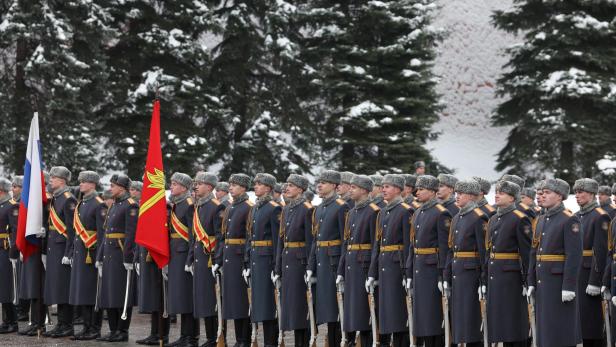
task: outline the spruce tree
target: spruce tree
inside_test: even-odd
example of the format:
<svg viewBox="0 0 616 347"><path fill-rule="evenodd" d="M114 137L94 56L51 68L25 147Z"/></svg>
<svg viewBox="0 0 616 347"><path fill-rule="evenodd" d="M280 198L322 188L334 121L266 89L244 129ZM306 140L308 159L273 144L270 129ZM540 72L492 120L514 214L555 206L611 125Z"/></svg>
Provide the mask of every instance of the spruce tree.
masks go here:
<svg viewBox="0 0 616 347"><path fill-rule="evenodd" d="M577 177L592 177L598 173L597 160L603 158L605 153L613 153L614 141L612 135L616 126L616 25L616 2L603 0L592 1L574 0L560 1L516 0L511 10L495 12L493 19L495 27L523 36L523 42L507 49L510 59L505 67L506 71L498 81L498 93L506 99L498 107L492 117L493 124L501 126L512 126L505 146L498 154L497 170L514 172L535 179L552 174L572 183Z"/></svg>

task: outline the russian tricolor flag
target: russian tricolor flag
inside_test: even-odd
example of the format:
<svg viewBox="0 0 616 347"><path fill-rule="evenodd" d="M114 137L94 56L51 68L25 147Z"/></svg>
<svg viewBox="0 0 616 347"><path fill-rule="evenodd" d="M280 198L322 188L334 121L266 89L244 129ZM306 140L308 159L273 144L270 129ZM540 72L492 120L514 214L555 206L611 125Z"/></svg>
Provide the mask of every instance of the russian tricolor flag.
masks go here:
<svg viewBox="0 0 616 347"><path fill-rule="evenodd" d="M39 135L38 113L35 113L31 122L24 171L23 188L21 198L18 221L17 238L16 242L18 247L22 254L25 261L31 254L37 250L40 244L40 236L45 234L45 230L43 226L43 207L47 200L45 192L45 184L43 175L41 154L42 150Z"/></svg>

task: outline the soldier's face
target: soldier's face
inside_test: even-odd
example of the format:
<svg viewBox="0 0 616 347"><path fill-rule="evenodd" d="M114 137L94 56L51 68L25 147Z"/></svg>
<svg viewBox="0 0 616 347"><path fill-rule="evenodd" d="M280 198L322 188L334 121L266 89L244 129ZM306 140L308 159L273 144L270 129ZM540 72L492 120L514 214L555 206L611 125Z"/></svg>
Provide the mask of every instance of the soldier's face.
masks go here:
<svg viewBox="0 0 616 347"><path fill-rule="evenodd" d="M317 185L317 192L319 196L319 197L324 198L329 196L333 193L334 193L336 189L336 185L332 183L329 182L319 181Z"/></svg>
<svg viewBox="0 0 616 347"><path fill-rule="evenodd" d="M244 194L246 192L246 188L242 186L238 185L234 183L231 183L229 186L229 193L230 193L232 197L237 198Z"/></svg>
<svg viewBox="0 0 616 347"><path fill-rule="evenodd" d="M449 199L449 198L453 193L453 188L450 187L442 184L440 184L437 192L437 196L439 199L444 200Z"/></svg>
<svg viewBox="0 0 616 347"><path fill-rule="evenodd" d="M123 194L125 191L126 193L126 189L120 186L113 183L111 183L110 189L113 198L116 198Z"/></svg>
<svg viewBox="0 0 616 347"><path fill-rule="evenodd" d="M187 188L180 184L174 181L171 182L170 190L170 194L174 196L177 196L183 194L187 191Z"/></svg>
<svg viewBox="0 0 616 347"><path fill-rule="evenodd" d="M585 205L594 200L595 199L595 195L584 191L579 190L575 192L576 201L580 207Z"/></svg>
<svg viewBox="0 0 616 347"><path fill-rule="evenodd" d="M360 201L364 200L368 198L368 191L355 185L351 185L350 192L350 196L352 200L356 201Z"/></svg>
<svg viewBox="0 0 616 347"><path fill-rule="evenodd" d="M382 190L383 194L383 198L388 201L391 201L397 197L401 195L402 190L398 187L388 184L384 184Z"/></svg>
<svg viewBox="0 0 616 347"><path fill-rule="evenodd" d="M424 175L425 173L425 167L420 167L416 169L416 174L419 175Z"/></svg>
<svg viewBox="0 0 616 347"><path fill-rule="evenodd" d="M543 193L543 203L542 207L549 208L551 208L561 203L562 201L562 196L559 194L553 191L544 188Z"/></svg>
<svg viewBox="0 0 616 347"><path fill-rule="evenodd" d="M275 192L273 194L273 198L276 200L280 199L281 195L281 193Z"/></svg>
<svg viewBox="0 0 616 347"><path fill-rule="evenodd" d="M212 186L201 182L197 182L199 183L196 183L195 190L196 196L200 197L204 197L209 194L212 190Z"/></svg>
<svg viewBox="0 0 616 347"><path fill-rule="evenodd" d="M289 183L285 191L285 197L287 197L289 199L297 199L302 193L303 195L303 190L300 188L290 183Z"/></svg>
<svg viewBox="0 0 616 347"><path fill-rule="evenodd" d="M416 192L416 196L418 201L422 203L424 203L431 200L432 199L436 196L436 192L434 191L422 188L418 188Z"/></svg>
<svg viewBox="0 0 616 347"><path fill-rule="evenodd" d="M342 184L338 185L337 191L339 195L345 195L350 189L350 185L346 183L340 183Z"/></svg>
<svg viewBox="0 0 616 347"><path fill-rule="evenodd" d="M13 198L17 198L21 196L22 188L23 187L13 185L12 188L12 192Z"/></svg>
<svg viewBox="0 0 616 347"><path fill-rule="evenodd" d="M465 207L467 204L475 200L476 195L473 195L465 193L457 193L456 196L456 205L461 208Z"/></svg>
<svg viewBox="0 0 616 347"><path fill-rule="evenodd" d="M605 194L600 194L598 195L598 199L600 203L600 204L604 205L605 204L609 204L610 202L610 196Z"/></svg>
<svg viewBox="0 0 616 347"><path fill-rule="evenodd" d="M536 197L537 205L541 207L543 207L543 190L537 190L536 193Z"/></svg>
<svg viewBox="0 0 616 347"><path fill-rule="evenodd" d="M133 188L130 188L129 191L130 196L136 198L140 200L141 196L141 191L138 190Z"/></svg>
<svg viewBox="0 0 616 347"><path fill-rule="evenodd" d="M533 199L525 195L521 195L521 202L527 205L532 205L533 201Z"/></svg>
<svg viewBox="0 0 616 347"><path fill-rule="evenodd" d="M375 185L372 190L371 195L372 197L376 197L382 194L382 186L377 186Z"/></svg>
<svg viewBox="0 0 616 347"><path fill-rule="evenodd" d="M66 185L66 181L63 179L58 177L52 176L50 179L50 185L52 189L53 190L64 187Z"/></svg>
<svg viewBox="0 0 616 347"><path fill-rule="evenodd" d="M79 186L80 192L85 193L89 193L95 190L95 184L90 182L80 182Z"/></svg>
<svg viewBox="0 0 616 347"><path fill-rule="evenodd" d="M497 191L495 197L495 202L498 207L506 207L510 205L514 202L514 197L506 193L499 191Z"/></svg>
<svg viewBox="0 0 616 347"><path fill-rule="evenodd" d="M402 193L403 196L406 197L411 196L413 192L413 188L409 186L405 185L405 187Z"/></svg>
<svg viewBox="0 0 616 347"><path fill-rule="evenodd" d="M255 195L258 197L261 197L266 195L271 192L271 187L268 186L261 183L255 183L254 188Z"/></svg>
<svg viewBox="0 0 616 347"><path fill-rule="evenodd" d="M228 192L220 190L221 191L216 191L215 195L218 200L222 199L222 198L228 194Z"/></svg>

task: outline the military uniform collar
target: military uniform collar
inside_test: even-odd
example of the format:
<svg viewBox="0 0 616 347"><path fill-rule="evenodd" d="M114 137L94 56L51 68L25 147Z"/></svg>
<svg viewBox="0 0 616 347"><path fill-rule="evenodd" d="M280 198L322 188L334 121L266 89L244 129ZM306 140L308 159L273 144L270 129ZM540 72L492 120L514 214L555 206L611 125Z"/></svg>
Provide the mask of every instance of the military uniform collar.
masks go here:
<svg viewBox="0 0 616 347"><path fill-rule="evenodd" d="M128 199L130 196L128 192L125 192L119 196L115 199L115 202L118 203Z"/></svg>
<svg viewBox="0 0 616 347"><path fill-rule="evenodd" d="M382 202L384 201L384 199L382 195L379 195L377 196L372 199L372 203L377 204L377 205Z"/></svg>
<svg viewBox="0 0 616 347"><path fill-rule="evenodd" d="M488 204L488 202L486 198L484 197L486 196L483 197L476 203L478 207L480 207Z"/></svg>
<svg viewBox="0 0 616 347"><path fill-rule="evenodd" d="M447 206L453 203L455 203L455 198L452 196L451 196L446 200L442 200L441 203L445 206Z"/></svg>
<svg viewBox="0 0 616 347"><path fill-rule="evenodd" d="M289 201L289 202L287 206L289 206L289 208L293 208L301 204L307 200L305 199L302 194L298 199L293 200Z"/></svg>
<svg viewBox="0 0 616 347"><path fill-rule="evenodd" d="M463 216L474 210L477 206L476 202L472 201L459 210L459 214L462 216Z"/></svg>
<svg viewBox="0 0 616 347"><path fill-rule="evenodd" d="M236 205L245 201L249 199L248 194L244 193L236 199L234 197L233 204L234 205Z"/></svg>
<svg viewBox="0 0 616 347"><path fill-rule="evenodd" d="M13 197L13 200L18 203L19 203L21 199L21 195L20 195L16 197Z"/></svg>
<svg viewBox="0 0 616 347"><path fill-rule="evenodd" d="M63 194L68 191L69 191L69 188L67 186L63 186L65 187L59 188L53 191L53 194L54 198L59 196Z"/></svg>
<svg viewBox="0 0 616 347"><path fill-rule="evenodd" d="M335 201L338 197L336 193L334 192L328 197L323 198L322 202L321 203L322 206L326 206L330 204Z"/></svg>
<svg viewBox="0 0 616 347"><path fill-rule="evenodd" d="M402 203L402 198L399 196L395 197L397 198L391 199L393 200L389 202L385 208L386 211L390 211L391 210L401 203Z"/></svg>
<svg viewBox="0 0 616 347"><path fill-rule="evenodd" d="M196 204L197 206L201 206L205 204L214 198L214 197L213 193L210 192L209 194L203 197L197 199L197 203Z"/></svg>
<svg viewBox="0 0 616 347"><path fill-rule="evenodd" d="M592 200L592 201L585 205L581 207L580 208L579 213L582 215L584 215L590 212L596 208L598 207L598 203L594 200Z"/></svg>
<svg viewBox="0 0 616 347"><path fill-rule="evenodd" d="M565 209L564 204L561 202L560 204L548 209L547 209L545 213L546 217L550 217L564 211Z"/></svg>
<svg viewBox="0 0 616 347"><path fill-rule="evenodd" d="M426 210L431 208L438 204L438 199L434 198L430 200L420 205L422 206L418 209L421 210Z"/></svg>
<svg viewBox="0 0 616 347"><path fill-rule="evenodd" d="M229 194L224 195L221 199L218 200L222 203L228 201L229 201L230 197L229 199Z"/></svg>
<svg viewBox="0 0 616 347"><path fill-rule="evenodd" d="M274 198L270 195L272 194L265 194L267 195L257 198L256 203L257 207L260 207L270 202Z"/></svg>
<svg viewBox="0 0 616 347"><path fill-rule="evenodd" d="M81 199L83 201L87 201L92 199L96 197L98 192L94 191L88 194L83 195Z"/></svg>
<svg viewBox="0 0 616 347"><path fill-rule="evenodd" d="M177 196L171 196L170 199L171 202L176 205L184 201L190 197L190 192L189 191Z"/></svg>
<svg viewBox="0 0 616 347"><path fill-rule="evenodd" d="M339 197L344 200L346 201L344 202L347 202L351 200L350 192L348 192L343 195Z"/></svg>
<svg viewBox="0 0 616 347"><path fill-rule="evenodd" d="M356 203L353 208L354 210L358 210L363 208L370 204L371 202L369 198L367 198L361 201L357 202Z"/></svg>
<svg viewBox="0 0 616 347"><path fill-rule="evenodd" d="M611 206L611 202L608 201L607 203L601 204L600 205L601 208L605 209L609 209Z"/></svg>
<svg viewBox="0 0 616 347"><path fill-rule="evenodd" d="M497 211L496 213L498 217L500 217L508 213L513 211L516 207L515 203L513 203L508 206L503 208L499 207L498 206Z"/></svg>
<svg viewBox="0 0 616 347"><path fill-rule="evenodd" d="M9 194L5 194L4 196L0 197L0 204L3 204L10 200L11 198Z"/></svg>

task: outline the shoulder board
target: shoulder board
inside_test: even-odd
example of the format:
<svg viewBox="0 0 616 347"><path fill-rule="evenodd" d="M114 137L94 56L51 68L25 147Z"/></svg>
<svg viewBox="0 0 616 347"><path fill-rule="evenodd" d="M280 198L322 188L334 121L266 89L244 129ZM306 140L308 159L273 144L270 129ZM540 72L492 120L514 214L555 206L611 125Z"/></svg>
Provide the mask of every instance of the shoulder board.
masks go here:
<svg viewBox="0 0 616 347"><path fill-rule="evenodd" d="M136 204L136 201L132 198L128 198L127 200L129 204Z"/></svg>
<svg viewBox="0 0 616 347"><path fill-rule="evenodd" d="M408 209L407 210L411 208L411 206L403 202L402 204L401 202L401 205L404 209Z"/></svg>
<svg viewBox="0 0 616 347"><path fill-rule="evenodd" d="M210 200L211 202L217 206L220 205L220 201L218 199L214 198Z"/></svg>
<svg viewBox="0 0 616 347"><path fill-rule="evenodd" d="M529 209L529 206L523 203L519 203L519 205L522 209L527 210Z"/></svg>
<svg viewBox="0 0 616 347"><path fill-rule="evenodd" d="M48 192L45 193L48 200L51 200L49 199L53 198L52 194L51 194Z"/></svg>
<svg viewBox="0 0 616 347"><path fill-rule="evenodd" d="M96 201L99 203L103 203L104 201L100 196L96 196Z"/></svg>
<svg viewBox="0 0 616 347"><path fill-rule="evenodd" d="M65 198L69 199L70 198L73 196L71 192L67 191L68 192L64 192L64 194Z"/></svg>
<svg viewBox="0 0 616 347"><path fill-rule="evenodd" d="M563 212L566 216L571 217L573 216L573 214L569 209L565 209L564 211L563 209Z"/></svg>
<svg viewBox="0 0 616 347"><path fill-rule="evenodd" d="M513 210L514 214L520 218L523 218L527 216L522 212L518 210Z"/></svg>
<svg viewBox="0 0 616 347"><path fill-rule="evenodd" d="M417 209L417 208L421 207L421 204L416 201L413 201L412 204L413 207Z"/></svg>
<svg viewBox="0 0 616 347"><path fill-rule="evenodd" d="M336 199L336 203L341 206L345 204L345 201L342 199Z"/></svg>
<svg viewBox="0 0 616 347"><path fill-rule="evenodd" d="M193 205L193 201L191 197L188 197L186 200L187 204L189 205Z"/></svg>
<svg viewBox="0 0 616 347"><path fill-rule="evenodd" d="M280 205L284 207L285 205L286 207L286 204L284 200L280 202Z"/></svg>
<svg viewBox="0 0 616 347"><path fill-rule="evenodd" d="M480 208L476 208L473 210L476 215L480 217L484 215L484 213Z"/></svg>
<svg viewBox="0 0 616 347"><path fill-rule="evenodd" d="M603 209L601 207L597 207L596 210L600 215L604 215L608 213Z"/></svg>
<svg viewBox="0 0 616 347"><path fill-rule="evenodd" d="M311 203L306 201L305 203L304 201L304 206L310 209L311 208L313 207Z"/></svg>
<svg viewBox="0 0 616 347"><path fill-rule="evenodd" d="M10 199L9 202L10 204L15 205L18 203L13 199Z"/></svg>
<svg viewBox="0 0 616 347"><path fill-rule="evenodd" d="M440 212L444 212L448 210L444 207L444 206L439 203L440 204L436 204L435 206Z"/></svg>
<svg viewBox="0 0 616 347"><path fill-rule="evenodd" d="M616 204L610 204L610 207L614 209L616 209Z"/></svg>
<svg viewBox="0 0 616 347"><path fill-rule="evenodd" d="M370 203L369 206L375 211L379 211L380 209L376 204L372 203Z"/></svg>
<svg viewBox="0 0 616 347"><path fill-rule="evenodd" d="M541 211L541 207L537 206L535 206L534 209L536 212L540 212Z"/></svg>
<svg viewBox="0 0 616 347"><path fill-rule="evenodd" d="M280 205L278 203L274 201L270 201L270 204L275 207L277 207Z"/></svg>
<svg viewBox="0 0 616 347"><path fill-rule="evenodd" d="M254 203L251 201L247 199L246 201L245 199L245 203L249 206L251 207L254 206Z"/></svg>
<svg viewBox="0 0 616 347"><path fill-rule="evenodd" d="M494 212L495 210L496 209L489 204L485 204L487 205L484 205L489 212Z"/></svg>

